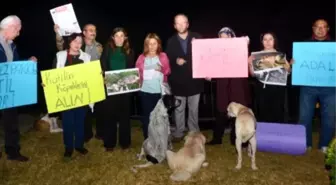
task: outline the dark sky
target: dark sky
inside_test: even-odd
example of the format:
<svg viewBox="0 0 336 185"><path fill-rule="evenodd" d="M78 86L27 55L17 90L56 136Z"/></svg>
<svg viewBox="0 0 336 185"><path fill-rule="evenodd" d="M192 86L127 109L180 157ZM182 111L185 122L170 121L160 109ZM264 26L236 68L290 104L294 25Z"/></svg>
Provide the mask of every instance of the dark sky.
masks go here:
<svg viewBox="0 0 336 185"><path fill-rule="evenodd" d="M261 1L255 0L244 1L238 0L223 1L202 0L204 1L162 0L137 1L117 0L71 0L38 0L40 1L33 0L29 1L25 0L13 0L9 1L5 1L8 5L2 4L0 8L0 19L10 14L16 14L21 18L23 26L20 37L15 40L21 56L27 58L33 55L39 59L39 69L49 69L56 53L55 38L55 34L53 30L53 22L49 10L56 7L72 2L78 20L81 26L87 23L92 23L96 25L98 30L97 40L103 44L107 42L113 28L119 26L125 27L128 31L131 44L137 54L142 51L144 36L150 32L156 32L161 38L164 44L167 39L174 33L173 24L173 17L178 13L184 13L188 15L192 31L198 32L207 38L217 37L217 33L222 27L227 26L233 28L238 36L248 35L251 40L250 51L256 51L260 49L260 34L267 31L272 31L276 33L279 39L279 45L281 50L287 53L288 57L291 57L292 41L303 41L311 36L311 32L312 22L319 18L323 18L327 19L331 27L331 34L334 39L335 33L335 0L324 0L314 1L314 4L307 1L300 1L296 0L288 1L265 0ZM36 108L46 107L45 106L42 88L39 85L39 101ZM30 110L29 106L25 106Z"/></svg>
<svg viewBox="0 0 336 185"><path fill-rule="evenodd" d="M26 57L33 55L38 56L41 69L49 68L56 52L55 41L55 35L53 29L53 22L49 11L50 9L70 2L73 3L76 15L81 26L87 23L92 23L97 25L98 33L97 40L102 43L106 43L112 29L117 26L123 26L128 30L131 43L137 54L141 51L145 35L149 32L154 32L158 33L164 44L168 37L174 34L173 23L173 18L175 14L183 12L189 16L191 30L198 32L205 37L216 37L218 32L221 27L228 26L232 27L238 36L247 35L251 38L250 50L254 51L259 49L259 38L261 33L265 31L272 31L276 33L279 39L280 48L290 56L291 54L291 46L293 41L300 41L309 38L311 34L311 26L313 21L318 18L325 18L330 22L332 36L334 36L335 30L335 0L321 0L314 4L306 1L293 1L289 2L283 1L242 1L238 0L228 1L210 1L212 0L200 1L177 1L173 0L169 1L127 1L77 0L67 1L63 0L33 1L13 1L11 6L1 6L0 19L9 14L16 14L22 19L23 27L20 37L16 40L21 56Z"/></svg>

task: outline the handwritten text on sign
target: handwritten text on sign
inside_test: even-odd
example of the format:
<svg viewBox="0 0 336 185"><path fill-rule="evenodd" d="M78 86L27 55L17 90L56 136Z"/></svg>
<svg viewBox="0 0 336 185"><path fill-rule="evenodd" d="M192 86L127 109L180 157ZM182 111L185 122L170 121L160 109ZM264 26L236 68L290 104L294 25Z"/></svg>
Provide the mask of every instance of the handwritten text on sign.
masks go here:
<svg viewBox="0 0 336 185"><path fill-rule="evenodd" d="M293 44L293 57L295 62L293 66L293 71L292 84L295 85L313 86L326 87L336 87L335 60L336 62L336 42L297 42Z"/></svg>
<svg viewBox="0 0 336 185"><path fill-rule="evenodd" d="M207 77L216 78L223 78L230 77L228 78L248 77L248 51L247 42L246 38L228 38L226 39L220 38L216 39L197 39L193 40L192 45L192 60L193 78L203 78Z"/></svg>
<svg viewBox="0 0 336 185"><path fill-rule="evenodd" d="M37 67L36 62L30 61L16 61L14 62L6 62L0 64L0 109L3 109L25 105L34 104L37 102Z"/></svg>
<svg viewBox="0 0 336 185"><path fill-rule="evenodd" d="M99 61L95 61L87 63L75 65L63 68L56 69L43 71L41 73L42 77L42 81L44 85L44 90L48 111L50 113L57 112L74 108L86 105L100 101L105 99L105 92L104 85L100 63Z"/></svg>

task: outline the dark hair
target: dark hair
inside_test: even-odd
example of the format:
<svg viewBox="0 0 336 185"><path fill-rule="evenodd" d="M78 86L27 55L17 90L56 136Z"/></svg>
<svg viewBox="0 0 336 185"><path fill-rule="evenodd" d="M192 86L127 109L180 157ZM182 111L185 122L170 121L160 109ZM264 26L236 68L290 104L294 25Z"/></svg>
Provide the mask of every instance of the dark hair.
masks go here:
<svg viewBox="0 0 336 185"><path fill-rule="evenodd" d="M70 47L70 43L76 39L78 37L84 38L82 37L84 36L80 33L72 33L72 34L68 36L67 41L66 49L69 49Z"/></svg>
<svg viewBox="0 0 336 185"><path fill-rule="evenodd" d="M123 47L123 52L125 52L125 54L129 55L131 51L129 41L127 35L127 33L125 29L121 27L116 27L118 28L114 28L110 37L108 44L112 49L114 51L116 47L116 46L115 42L113 38L116 33L120 32L124 33L125 37L126 37L123 44L122 49Z"/></svg>
<svg viewBox="0 0 336 185"><path fill-rule="evenodd" d="M278 50L279 49L278 46L278 41L277 37L274 32L266 32L262 34L261 34L260 38L261 48L264 49L263 42L263 40L264 36L268 34L272 36L274 40L274 49Z"/></svg>

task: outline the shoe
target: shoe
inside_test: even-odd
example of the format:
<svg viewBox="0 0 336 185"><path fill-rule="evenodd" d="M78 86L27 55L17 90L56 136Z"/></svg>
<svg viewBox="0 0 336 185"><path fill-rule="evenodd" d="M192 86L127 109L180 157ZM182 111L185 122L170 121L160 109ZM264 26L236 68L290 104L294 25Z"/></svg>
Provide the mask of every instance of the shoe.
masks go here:
<svg viewBox="0 0 336 185"><path fill-rule="evenodd" d="M221 145L222 143L222 142L218 140L214 140L214 139L206 143L206 145Z"/></svg>
<svg viewBox="0 0 336 185"><path fill-rule="evenodd" d="M7 159L10 160L22 162L26 162L29 161L29 158L24 156L20 154L13 156L7 156Z"/></svg>
<svg viewBox="0 0 336 185"><path fill-rule="evenodd" d="M114 148L105 148L106 152L113 152L114 150Z"/></svg>
<svg viewBox="0 0 336 185"><path fill-rule="evenodd" d="M85 155L89 152L88 151L87 149L83 147L84 148L76 148L75 150L80 153L80 154Z"/></svg>
<svg viewBox="0 0 336 185"><path fill-rule="evenodd" d="M327 151L328 147L321 147L321 149L320 149L322 153L327 154Z"/></svg>
<svg viewBox="0 0 336 185"><path fill-rule="evenodd" d="M130 148L130 145L126 146L121 146L122 151L123 150L126 150Z"/></svg>
<svg viewBox="0 0 336 185"><path fill-rule="evenodd" d="M73 155L73 150L71 149L65 149L64 157L64 161L67 162L69 162L71 159L72 153Z"/></svg>

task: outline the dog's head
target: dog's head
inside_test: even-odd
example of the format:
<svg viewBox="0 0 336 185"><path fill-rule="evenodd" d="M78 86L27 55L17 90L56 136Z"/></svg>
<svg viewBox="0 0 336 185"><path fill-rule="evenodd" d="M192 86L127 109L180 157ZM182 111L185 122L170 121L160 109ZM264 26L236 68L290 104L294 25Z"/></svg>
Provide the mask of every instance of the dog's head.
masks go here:
<svg viewBox="0 0 336 185"><path fill-rule="evenodd" d="M241 109L246 108L244 105L234 102L232 102L228 105L227 109L228 117L237 117Z"/></svg>
<svg viewBox="0 0 336 185"><path fill-rule="evenodd" d="M181 105L181 100L175 98L174 96L169 94L165 94L164 96L163 94L162 100L164 105L167 110L168 114L170 114L173 110Z"/></svg>
<svg viewBox="0 0 336 185"><path fill-rule="evenodd" d="M185 136L184 141L185 139L185 145L205 145L206 141L206 139L204 135L203 136L202 132L195 131L191 131Z"/></svg>

